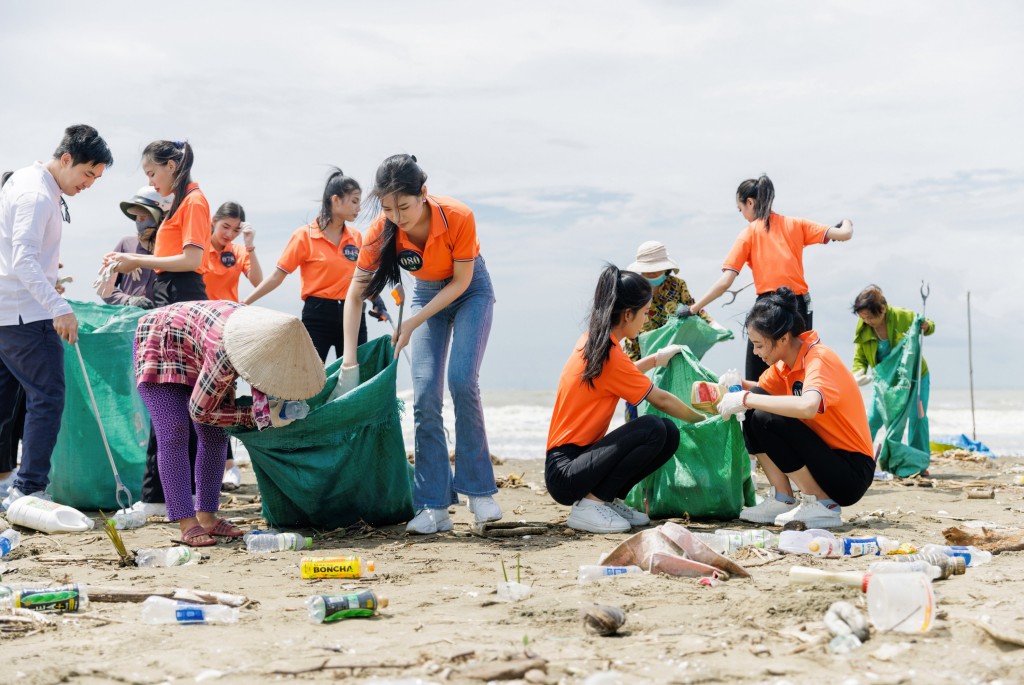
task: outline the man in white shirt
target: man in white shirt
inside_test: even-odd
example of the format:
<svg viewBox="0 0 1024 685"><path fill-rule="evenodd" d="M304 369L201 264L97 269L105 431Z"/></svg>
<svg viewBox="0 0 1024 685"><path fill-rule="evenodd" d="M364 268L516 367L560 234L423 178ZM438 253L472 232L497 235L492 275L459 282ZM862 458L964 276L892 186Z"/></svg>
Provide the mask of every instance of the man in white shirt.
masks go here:
<svg viewBox="0 0 1024 685"><path fill-rule="evenodd" d="M20 382L26 396L26 415L20 468L9 493L2 503L5 510L19 497L30 494L44 497L49 480L50 460L60 426L64 404L63 339L72 345L78 340L78 322L68 302L55 290L63 221L71 222L63 195L73 196L92 185L114 161L108 146L92 126L76 125L68 127L51 160L15 171L0 191L0 415L5 414Z"/></svg>

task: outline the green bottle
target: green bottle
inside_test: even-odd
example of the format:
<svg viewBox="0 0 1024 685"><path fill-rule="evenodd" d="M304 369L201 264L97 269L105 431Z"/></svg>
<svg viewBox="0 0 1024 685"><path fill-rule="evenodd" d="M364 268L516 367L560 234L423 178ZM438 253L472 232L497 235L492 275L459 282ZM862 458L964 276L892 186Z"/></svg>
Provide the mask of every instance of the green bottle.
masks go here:
<svg viewBox="0 0 1024 685"><path fill-rule="evenodd" d="M327 623L349 618L374 616L379 608L388 606L388 599L383 596L379 597L371 589L358 592L333 595L314 595L307 598L305 604L309 614L310 620L316 623Z"/></svg>

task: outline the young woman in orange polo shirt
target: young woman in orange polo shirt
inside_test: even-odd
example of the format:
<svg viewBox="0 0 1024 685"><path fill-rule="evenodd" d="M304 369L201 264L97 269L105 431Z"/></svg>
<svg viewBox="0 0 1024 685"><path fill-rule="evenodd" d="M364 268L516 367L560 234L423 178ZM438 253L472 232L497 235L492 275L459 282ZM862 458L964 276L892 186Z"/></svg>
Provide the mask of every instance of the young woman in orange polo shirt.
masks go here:
<svg viewBox="0 0 1024 685"><path fill-rule="evenodd" d="M344 305L363 241L361 233L348 225L359 216L361 201L361 189L357 181L335 168L329 176L323 192L320 213L311 223L296 230L290 239L273 272L244 300L244 304L252 304L278 287L288 275L300 269L301 297L304 302L301 318L322 360L326 360L332 346L339 357L343 348L345 326L343 316ZM367 327L360 300L360 315L350 325L357 331L360 345L367 340Z"/></svg>
<svg viewBox="0 0 1024 685"><path fill-rule="evenodd" d="M725 416L746 412L743 428L748 451L758 459L772 487L767 498L756 506L743 509L739 518L750 522L783 525L792 520L802 521L809 529L841 526L841 507L857 503L872 483L875 466L865 407L856 380L836 353L821 343L816 332L807 329L795 295L789 288L781 288L756 300L744 323L755 353L769 366L756 383L745 381L743 390L724 395L718 411ZM790 479L800 488L799 504L791 488Z"/></svg>
<svg viewBox="0 0 1024 685"><path fill-rule="evenodd" d="M254 242L255 230L246 220L244 208L236 202L224 202L212 216L211 243L205 254L203 278L209 299L239 302L238 287L241 276L245 275L253 287L258 287L263 279L262 269L257 256ZM241 234L243 238L243 245L238 245L233 242Z"/></svg>
<svg viewBox="0 0 1024 685"><path fill-rule="evenodd" d="M690 314L696 314L730 288L745 264L750 266L758 299L764 297L781 287L786 286L798 296L798 306L808 328L813 326L813 316L808 286L805 280L802 257L804 246L851 240L853 233L852 223L848 218L832 227L802 219L785 216L773 212L774 186L765 174L758 178L745 180L739 186L736 193L737 208L748 224L738 237L723 264L721 277L700 299L690 306ZM757 379L766 367L747 342L745 374L746 379Z"/></svg>
<svg viewBox="0 0 1024 685"><path fill-rule="evenodd" d="M359 384L355 328L362 298L380 295L386 286L401 283L401 268L410 272L416 283L411 299L411 313L394 337L396 357L406 345L410 345L414 400L415 440L414 518L407 524L407 532L425 534L452 529L448 506L459 502L457 492L468 496L468 506L478 522L499 520L503 514L492 496L497 492L486 434L479 388L479 372L492 323L494 292L477 238L475 219L471 210L455 199L427 194L426 175L412 156L403 154L387 158L378 168L371 197L380 204L381 213L370 226L346 300L344 362L340 382L342 391ZM449 389L456 409L455 472L453 478L442 418L443 393L446 364Z"/></svg>
<svg viewBox="0 0 1024 685"><path fill-rule="evenodd" d="M548 435L545 480L550 494L559 503L572 506L567 524L571 528L598 533L625 532L635 525L647 525L649 518L622 502L631 488L669 460L677 449L680 437L678 426L668 419L648 414L606 433L619 399L636 405L645 400L663 412L682 421L697 423L704 418L675 396L654 386L644 372L656 366L666 366L681 347L672 344L634 363L618 345L621 340L635 338L643 328L652 299L652 287L643 276L608 265L600 275L586 333L578 341L562 372Z"/></svg>

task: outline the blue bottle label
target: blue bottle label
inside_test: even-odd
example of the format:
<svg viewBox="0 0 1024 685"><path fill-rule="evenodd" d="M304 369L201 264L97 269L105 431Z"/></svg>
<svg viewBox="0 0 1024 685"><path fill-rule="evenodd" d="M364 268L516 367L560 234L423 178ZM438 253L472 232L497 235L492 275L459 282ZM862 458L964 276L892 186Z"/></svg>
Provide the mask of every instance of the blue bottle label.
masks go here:
<svg viewBox="0 0 1024 685"><path fill-rule="evenodd" d="M0 536L0 557L5 556L10 552L12 548L9 540Z"/></svg>
<svg viewBox="0 0 1024 685"><path fill-rule="evenodd" d="M185 605L175 610L175 618L177 622L188 623L200 623L205 622L205 616L202 608L192 605Z"/></svg>
<svg viewBox="0 0 1024 685"><path fill-rule="evenodd" d="M629 573L628 572L628 569L624 567L606 567L605 576L611 576Z"/></svg>
<svg viewBox="0 0 1024 685"><path fill-rule="evenodd" d="M955 546L950 548L949 556L955 556L963 558L966 566L970 566L971 564L972 555L968 548Z"/></svg>

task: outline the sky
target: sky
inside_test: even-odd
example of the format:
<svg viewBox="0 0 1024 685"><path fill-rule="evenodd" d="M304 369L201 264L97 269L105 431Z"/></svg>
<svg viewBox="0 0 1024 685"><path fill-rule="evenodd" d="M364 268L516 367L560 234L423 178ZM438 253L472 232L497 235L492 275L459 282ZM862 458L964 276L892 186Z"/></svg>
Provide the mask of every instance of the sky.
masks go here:
<svg viewBox="0 0 1024 685"><path fill-rule="evenodd" d="M1024 203L1024 95L1019 72L1024 63L1024 6L1014 2L677 2L387 2L180 2L171 9L146 3L4 3L0 15L4 94L0 106L0 168L17 168L49 158L67 124L95 125L113 149L115 163L92 188L69 200L72 223L65 227L62 255L72 299L97 300L89 287L103 255L134 228L117 207L145 183L139 153L152 139L189 139L197 154L193 174L214 207L227 200L240 202L257 231L257 254L268 271L293 231L315 217L328 168L337 165L369 190L377 164L395 152L415 153L428 176L428 191L457 198L475 210L481 247L497 292L494 323L480 378L484 391L552 389L587 317L598 274L605 261L626 268L644 240L664 241L696 297L713 283L743 223L733 200L738 182L767 172L776 186L775 211L831 224L847 216L855 223L852 242L809 247L803 254L819 335L845 359L853 360L853 298L868 283L880 284L892 305L921 310L921 281L931 286L925 310L938 329L923 345L936 389L968 387L967 292L971 293L974 381L976 388L1012 388L1024 373L1024 356L1011 352L1024 336L1021 207ZM713 348L704 361L714 371L743 366L742 316L754 299L749 288L730 307L716 301L709 310L740 338ZM299 315L299 278L295 274L259 304ZM370 336L386 333L386 325L370 321ZM751 282L746 268L735 284ZM404 363L400 385L410 385Z"/></svg>

